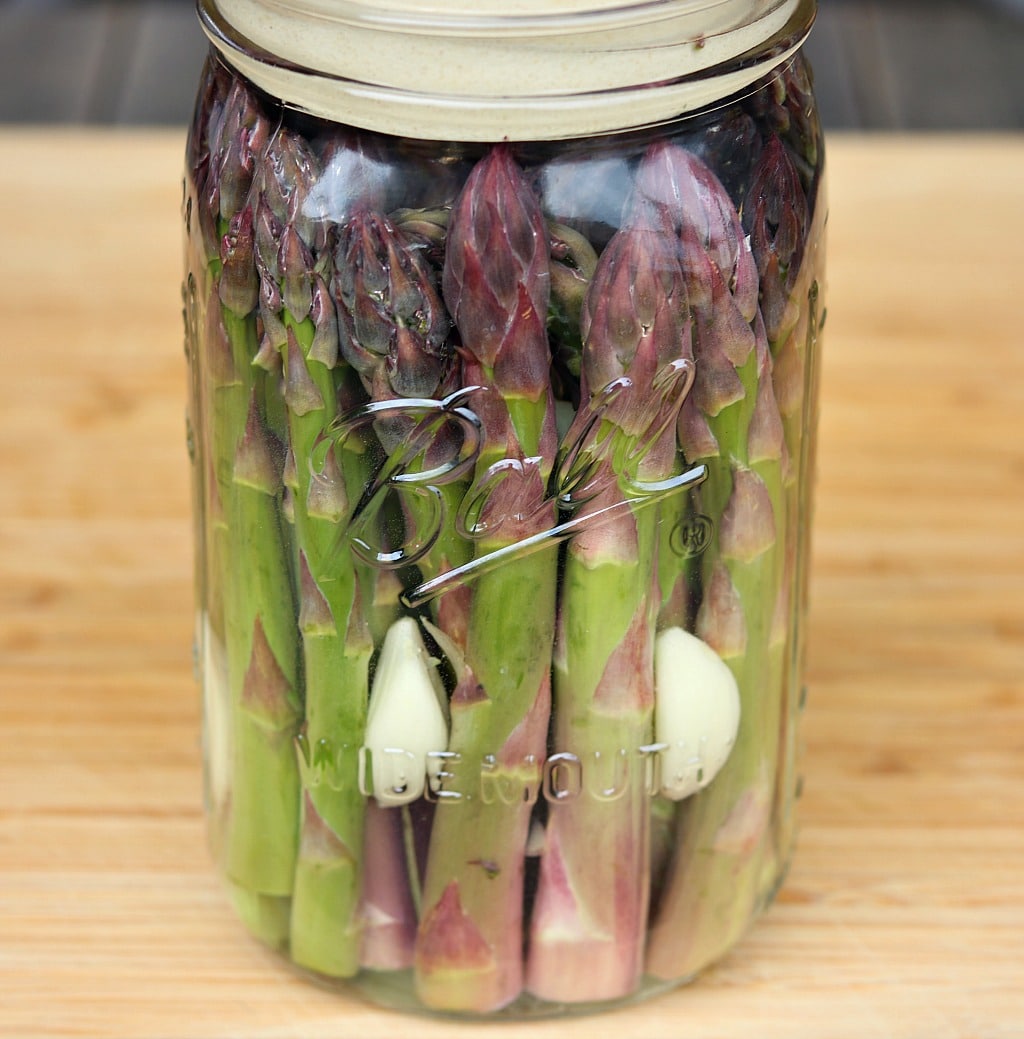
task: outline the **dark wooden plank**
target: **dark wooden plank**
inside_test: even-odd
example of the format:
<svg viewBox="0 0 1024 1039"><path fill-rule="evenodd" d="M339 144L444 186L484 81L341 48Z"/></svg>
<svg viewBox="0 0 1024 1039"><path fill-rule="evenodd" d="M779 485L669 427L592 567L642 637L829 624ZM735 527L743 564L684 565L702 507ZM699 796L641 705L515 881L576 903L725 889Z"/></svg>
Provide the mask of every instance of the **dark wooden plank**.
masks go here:
<svg viewBox="0 0 1024 1039"><path fill-rule="evenodd" d="M893 70L880 45L879 4L871 0L849 2L825 0L825 4L834 7L834 14L849 70L850 82L857 118L850 127L860 129L900 129L894 103Z"/></svg>
<svg viewBox="0 0 1024 1039"><path fill-rule="evenodd" d="M19 123L46 122L82 122L87 116L96 70L99 66L104 45L105 24L90 7L58 10L20 6L0 9L0 122Z"/></svg>
<svg viewBox="0 0 1024 1039"><path fill-rule="evenodd" d="M850 125L862 128L890 130L981 130L1024 128L1024 17L1013 13L1012 6L1023 7L1017 0L821 0L821 20L838 34L838 47L847 63L856 121Z"/></svg>
<svg viewBox="0 0 1024 1039"><path fill-rule="evenodd" d="M985 4L933 0L876 4L882 64L889 68L895 125L918 129L987 130L1024 128L1024 20Z"/></svg>
<svg viewBox="0 0 1024 1039"><path fill-rule="evenodd" d="M818 23L808 45L826 129L1024 129L1024 0L820 0ZM56 122L185 125L206 46L196 20L193 0L0 0L0 122Z"/></svg>
<svg viewBox="0 0 1024 1039"><path fill-rule="evenodd" d="M113 122L125 92L127 70L135 58L142 19L142 12L138 3L105 3L97 5L95 15L103 27L103 47L99 62L94 70L84 122L107 124Z"/></svg>
<svg viewBox="0 0 1024 1039"><path fill-rule="evenodd" d="M820 5L816 22L804 50L813 66L815 90L823 125L826 129L845 129L858 128L864 126L864 114L861 106L850 56L850 32L857 29L850 16L850 5L838 5L826 1Z"/></svg>
<svg viewBox="0 0 1024 1039"><path fill-rule="evenodd" d="M207 51L207 41L201 30L192 5L163 2L141 3L141 20L135 48L126 67L123 89L113 121L124 124L185 125L190 118L201 68Z"/></svg>

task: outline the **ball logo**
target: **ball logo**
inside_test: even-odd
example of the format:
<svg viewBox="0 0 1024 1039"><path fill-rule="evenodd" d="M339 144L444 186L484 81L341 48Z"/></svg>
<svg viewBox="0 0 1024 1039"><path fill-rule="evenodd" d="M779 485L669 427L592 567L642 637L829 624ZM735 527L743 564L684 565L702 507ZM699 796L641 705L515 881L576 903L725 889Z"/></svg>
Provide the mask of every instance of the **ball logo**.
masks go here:
<svg viewBox="0 0 1024 1039"><path fill-rule="evenodd" d="M531 528L541 515L556 516L555 523L542 523L538 531L495 550L476 553L472 560L402 593L407 606L418 606L512 559L554 547L580 531L611 520L623 509L637 511L698 486L706 477L705 465L688 466L664 479L644 479L645 459L674 432L679 412L693 382L693 363L682 359L666 365L646 388L624 376L592 395L583 421L577 421L564 439L549 476L541 481L547 492L530 503L531 515L495 516L495 495L504 480L540 478L546 466L542 457L502 458L478 472L485 431L473 401L492 391L480 386L463 388L443 399L403 399L371 403L338 418L323 435L314 454L314 479L326 452L335 445L358 444L370 428L381 422L402 431L398 446L380 463L339 535L338 551L351 550L368 563L386 569L403 568L421 559L452 524L460 536L476 543L505 521ZM710 521L690 518L672 534L672 548L682 557L700 553L711 539ZM581 508L604 490L609 479L617 480L621 494L616 503L596 511ZM383 543L388 510L395 510L405 520L401 545ZM458 481L471 481L455 515L450 515L442 488ZM618 420L606 421L613 412Z"/></svg>

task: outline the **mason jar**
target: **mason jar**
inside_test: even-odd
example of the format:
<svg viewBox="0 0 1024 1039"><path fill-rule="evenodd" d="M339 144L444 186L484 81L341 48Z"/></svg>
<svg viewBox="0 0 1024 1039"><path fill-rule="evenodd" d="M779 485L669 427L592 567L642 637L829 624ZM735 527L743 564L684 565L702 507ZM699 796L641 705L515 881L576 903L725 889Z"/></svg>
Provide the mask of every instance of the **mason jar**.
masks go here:
<svg viewBox="0 0 1024 1039"><path fill-rule="evenodd" d="M733 946L776 891L792 851L795 797L826 212L821 131L802 45L815 15L814 0L447 0L199 0L199 17L211 43L187 145L185 306L196 549L196 639L204 717L205 789L210 846L244 926L302 971L392 1007L448 1014L521 1017L617 1006L689 980Z"/></svg>

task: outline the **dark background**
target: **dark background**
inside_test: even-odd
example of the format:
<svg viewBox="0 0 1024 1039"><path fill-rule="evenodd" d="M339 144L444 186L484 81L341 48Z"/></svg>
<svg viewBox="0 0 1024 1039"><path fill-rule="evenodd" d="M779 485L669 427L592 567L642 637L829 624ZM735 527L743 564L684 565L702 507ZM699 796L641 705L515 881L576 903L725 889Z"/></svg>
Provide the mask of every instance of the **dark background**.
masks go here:
<svg viewBox="0 0 1024 1039"><path fill-rule="evenodd" d="M1021 130L1024 126L1024 0L821 0L818 21L807 48L815 69L818 100L826 128L841 130ZM185 125L206 47L195 16L193 0L0 0L0 123L53 122L78 124Z"/></svg>

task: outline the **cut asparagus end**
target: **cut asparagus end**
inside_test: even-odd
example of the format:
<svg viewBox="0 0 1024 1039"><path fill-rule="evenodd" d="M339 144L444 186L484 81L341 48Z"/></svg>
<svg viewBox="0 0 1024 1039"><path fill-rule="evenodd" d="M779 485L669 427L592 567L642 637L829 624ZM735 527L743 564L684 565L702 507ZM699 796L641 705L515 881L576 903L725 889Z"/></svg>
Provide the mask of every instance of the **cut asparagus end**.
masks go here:
<svg viewBox="0 0 1024 1039"><path fill-rule="evenodd" d="M458 881L452 880L441 897L421 922L415 957L417 992L425 1005L455 1011L488 1012L500 1009L519 993L518 978L509 978L507 965L502 965L490 943L484 938L471 915L465 911L460 900Z"/></svg>
<svg viewBox="0 0 1024 1039"><path fill-rule="evenodd" d="M308 791L304 797L301 833L291 918L291 957L296 964L329 976L350 978L359 970L360 928L353 910L359 901L360 870L357 858L362 849L350 849L338 834L320 814Z"/></svg>
<svg viewBox="0 0 1024 1039"><path fill-rule="evenodd" d="M289 940L291 904L289 898L262 894L229 882L228 889L231 901L235 911L247 929L260 941L274 950L283 951L288 947Z"/></svg>
<svg viewBox="0 0 1024 1039"><path fill-rule="evenodd" d="M543 860L545 881L533 909L533 936L528 963L526 985L533 996L553 1002L574 1004L606 1001L629 995L638 985L643 965L646 880L631 868L608 888L601 869L601 887L588 885L578 869L572 876L567 868L558 828L549 826ZM637 812L633 832L618 836L627 845L616 858L619 864L628 864L641 870L645 867L647 837L644 813Z"/></svg>
<svg viewBox="0 0 1024 1039"><path fill-rule="evenodd" d="M371 801L366 809L364 846L365 850L361 915L363 921L361 963L364 968L375 970L402 970L411 967L413 962L417 920L410 874L418 868L407 848L403 836L403 809L385 808Z"/></svg>

